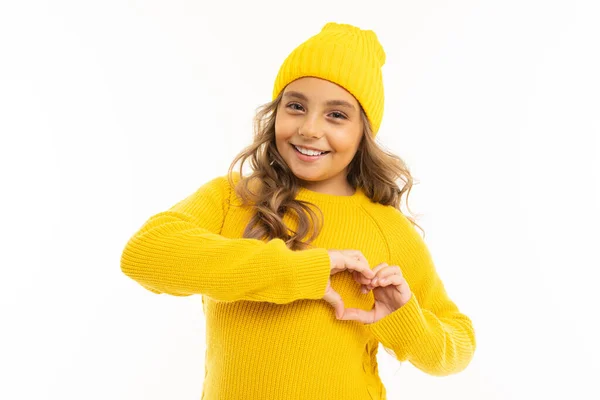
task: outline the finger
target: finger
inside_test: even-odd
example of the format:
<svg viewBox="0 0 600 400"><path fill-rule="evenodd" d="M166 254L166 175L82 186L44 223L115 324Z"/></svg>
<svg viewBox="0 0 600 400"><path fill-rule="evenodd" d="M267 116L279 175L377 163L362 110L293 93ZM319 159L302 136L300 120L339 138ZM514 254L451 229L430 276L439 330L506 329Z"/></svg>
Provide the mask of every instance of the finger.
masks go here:
<svg viewBox="0 0 600 400"><path fill-rule="evenodd" d="M376 283L376 281L380 281L382 279L390 276L393 275L403 276L401 271L399 267L397 266L389 266L387 267L377 271L376 275L373 279L374 283Z"/></svg>
<svg viewBox="0 0 600 400"><path fill-rule="evenodd" d="M348 250L348 254L357 258L358 260L366 263L367 261L367 260L363 253L359 250Z"/></svg>
<svg viewBox="0 0 600 400"><path fill-rule="evenodd" d="M405 278L394 275L385 279L390 281L389 282L385 282L380 285L383 286L393 286L394 289L399 292L400 299L403 305L404 304L409 301L412 295L409 285Z"/></svg>
<svg viewBox="0 0 600 400"><path fill-rule="evenodd" d="M365 262L363 263L368 264L368 262L366 258L363 253L359 251L358 253L358 257L360 261Z"/></svg>
<svg viewBox="0 0 600 400"><path fill-rule="evenodd" d="M378 282L378 286L383 287L385 287L391 285L399 286L407 282L406 281L402 276L394 274L381 279Z"/></svg>
<svg viewBox="0 0 600 400"><path fill-rule="evenodd" d="M375 275L381 271L383 269L388 267L388 264L385 262L378 264L377 266L373 268L373 271Z"/></svg>
<svg viewBox="0 0 600 400"><path fill-rule="evenodd" d="M372 280L372 278L368 278L363 274L357 271L353 271L352 274L355 281L366 287L366 285L370 284ZM372 269L374 275L376 276L378 272L387 266L387 263L383 262L385 263L378 264L375 268Z"/></svg>
<svg viewBox="0 0 600 400"><path fill-rule="evenodd" d="M344 250L340 252L346 257L350 257L360 262L363 262L360 251L356 250Z"/></svg>
<svg viewBox="0 0 600 400"><path fill-rule="evenodd" d="M324 297L325 300L334 308L335 314L338 319L343 315L344 311L344 303L342 297L334 289L330 289Z"/></svg>
<svg viewBox="0 0 600 400"><path fill-rule="evenodd" d="M353 320L368 324L372 323L374 320L374 310L367 311L359 308L346 308L340 320Z"/></svg>
<svg viewBox="0 0 600 400"><path fill-rule="evenodd" d="M347 250L345 253L348 255L353 257L358 261L364 264L365 265L369 265L367 260L363 253L359 250Z"/></svg>
<svg viewBox="0 0 600 400"><path fill-rule="evenodd" d="M367 284L371 282L371 278L367 278L365 275L360 272L356 271L352 271L352 276L354 280L362 285L363 285Z"/></svg>
<svg viewBox="0 0 600 400"><path fill-rule="evenodd" d="M367 280L369 281L363 284L367 285L368 289L372 289L373 285L372 280L380 274L381 274L381 271L388 267L388 264L384 262L379 264L372 270L374 274L375 275L371 278Z"/></svg>
<svg viewBox="0 0 600 400"><path fill-rule="evenodd" d="M359 272L368 278L373 278L374 274L369 265L365 262L356 260L350 256L345 256L345 265L347 269L357 271Z"/></svg>
<svg viewBox="0 0 600 400"><path fill-rule="evenodd" d="M392 275L396 275L403 276L401 271L399 267L397 266L388 266L386 267L381 269L376 272L376 276L367 285L373 286L377 286L379 281L382 279Z"/></svg>

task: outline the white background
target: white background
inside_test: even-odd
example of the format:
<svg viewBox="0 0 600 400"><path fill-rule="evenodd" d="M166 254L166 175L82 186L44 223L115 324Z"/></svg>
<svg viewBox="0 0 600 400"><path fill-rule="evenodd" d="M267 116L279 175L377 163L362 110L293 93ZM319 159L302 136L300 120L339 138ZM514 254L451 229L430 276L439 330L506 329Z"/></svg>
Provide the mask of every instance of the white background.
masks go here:
<svg viewBox="0 0 600 400"><path fill-rule="evenodd" d="M150 293L120 272L120 255L128 239L152 215L170 207L210 179L225 172L235 154L250 141L254 108L269 101L277 70L289 52L331 20L375 30L388 56L383 70L386 98L383 122L377 141L406 160L417 182L408 198L450 296L474 322L478 343L475 359L463 373L443 378L429 376L407 363L400 364L380 347L380 373L391 399L599 399L598 305L600 197L600 47L599 5L593 1L301 1L209 2L194 1L4 1L0 7L0 161L1 186L0 399L200 399L204 374L204 321L200 295L184 298Z"/></svg>

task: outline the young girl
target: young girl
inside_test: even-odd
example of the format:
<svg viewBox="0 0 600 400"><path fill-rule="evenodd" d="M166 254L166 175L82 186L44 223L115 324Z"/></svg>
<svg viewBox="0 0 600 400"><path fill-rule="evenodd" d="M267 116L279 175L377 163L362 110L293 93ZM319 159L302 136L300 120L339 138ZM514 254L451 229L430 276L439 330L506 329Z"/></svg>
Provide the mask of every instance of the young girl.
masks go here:
<svg viewBox="0 0 600 400"><path fill-rule="evenodd" d="M273 90L273 101L265 105L257 115L254 141L234 159L227 174L214 178L169 209L152 216L127 243L121 258L122 271L151 292L182 296L201 294L207 329L203 400L268 399L355 400L386 399L386 392L378 374L377 353L379 343L400 361L408 361L427 374L443 376L464 370L472 358L476 347L473 324L448 297L425 243L413 226L414 222L400 212L400 198L412 185L412 178L401 159L380 149L374 141L383 116L384 95L381 71L386 55L373 31L331 22L291 52L280 68ZM244 177L242 167L249 157L253 173ZM395 181L401 176L406 184L401 190ZM241 159L239 172L232 171Z"/></svg>

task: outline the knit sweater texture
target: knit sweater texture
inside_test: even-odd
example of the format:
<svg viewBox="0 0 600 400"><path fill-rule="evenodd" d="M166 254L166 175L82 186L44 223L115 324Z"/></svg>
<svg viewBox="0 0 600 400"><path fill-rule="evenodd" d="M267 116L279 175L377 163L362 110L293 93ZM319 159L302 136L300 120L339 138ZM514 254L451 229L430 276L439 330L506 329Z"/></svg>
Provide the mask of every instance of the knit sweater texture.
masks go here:
<svg viewBox="0 0 600 400"><path fill-rule="evenodd" d="M128 241L121 256L121 271L153 293L177 296L201 295L206 323L205 371L201 400L305 400L361 400L386 399L386 391L378 373L377 352L380 343L393 353L399 362L407 361L427 374L443 377L464 370L472 359L476 345L474 329L471 321L448 296L425 243L412 224L398 209L372 202L360 188L351 196L325 194L301 188L296 198L319 206L324 216L322 230L309 249L294 251L289 249L281 239L264 240L243 238L243 232L252 215L252 208L243 205L226 179L225 174L204 183L193 193L170 208L151 216ZM332 266L327 249L353 249L362 251L372 268L383 262L399 266L411 289L412 297L406 304L376 322L368 324L350 320L337 320L332 306L323 299ZM374 293L360 294L360 285L347 270L331 276L331 287L341 295L346 307L370 310L374 304ZM294 231L296 219L286 214L282 220ZM234 174L235 183L240 174Z"/></svg>

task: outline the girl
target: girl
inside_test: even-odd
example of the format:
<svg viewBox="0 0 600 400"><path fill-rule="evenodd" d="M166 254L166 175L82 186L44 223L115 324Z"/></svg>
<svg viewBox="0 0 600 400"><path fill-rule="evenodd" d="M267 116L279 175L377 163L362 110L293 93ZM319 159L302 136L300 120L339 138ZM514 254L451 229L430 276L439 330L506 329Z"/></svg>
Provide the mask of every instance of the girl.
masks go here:
<svg viewBox="0 0 600 400"><path fill-rule="evenodd" d="M464 370L472 358L476 347L473 325L447 295L425 243L413 226L414 222L400 212L400 198L412 185L412 178L401 159L380 149L374 141L383 116L384 96L381 70L386 57L374 31L331 22L291 52L280 68L273 90L273 101L263 106L256 118L254 142L234 159L227 174L213 179L167 210L151 217L127 243L121 258L122 271L151 292L182 296L201 294L207 327L205 369L202 399L306 399L349 400L386 399L386 392L378 374L377 353L379 343L400 361L408 361L427 374L443 376ZM249 157L253 172L245 177L241 169ZM399 176L407 183L401 190L396 183ZM241 159L239 172L232 171Z"/></svg>

